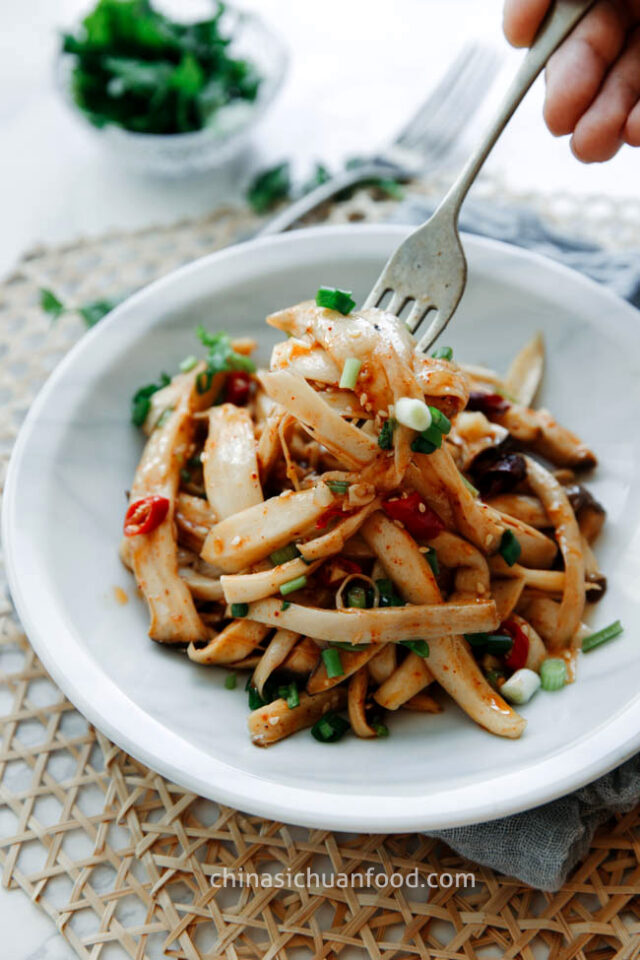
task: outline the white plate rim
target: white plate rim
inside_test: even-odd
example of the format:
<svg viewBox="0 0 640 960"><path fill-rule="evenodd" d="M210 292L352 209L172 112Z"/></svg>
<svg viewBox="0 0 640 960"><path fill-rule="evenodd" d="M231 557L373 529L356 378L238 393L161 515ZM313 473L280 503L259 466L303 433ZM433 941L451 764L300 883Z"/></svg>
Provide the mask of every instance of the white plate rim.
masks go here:
<svg viewBox="0 0 640 960"><path fill-rule="evenodd" d="M520 773L492 775L480 784L456 786L429 798L429 810L422 795L376 797L375 806L365 788L361 794L350 793L348 806L339 791L305 788L274 782L238 769L201 751L151 717L132 701L73 638L59 617L55 637L57 656L21 587L18 517L19 473L37 417L66 373L101 336L128 315L141 300L155 296L208 265L245 255L246 251L290 243L292 234L255 239L208 255L183 266L135 293L80 339L51 374L34 401L21 428L10 459L2 510L2 528L8 584L18 615L31 642L49 674L82 714L120 747L163 776L200 795L257 815L310 827L371 832L441 829L486 821L526 810L564 795L606 773L632 755L640 746L640 696L598 728L568 747L528 766L526 778ZM541 255L493 240L466 234L463 241L468 249L506 257L517 271L537 266L571 286L574 308L579 311L581 300L592 305L594 297L609 308L607 323L625 326L640 319L633 307L593 281ZM401 240L411 228L404 225L364 225L317 226L295 232L296 243L312 245L347 235ZM100 686L100 700L85 695L94 682ZM37 611L46 619L47 604L40 595ZM46 629L52 634L51 620Z"/></svg>

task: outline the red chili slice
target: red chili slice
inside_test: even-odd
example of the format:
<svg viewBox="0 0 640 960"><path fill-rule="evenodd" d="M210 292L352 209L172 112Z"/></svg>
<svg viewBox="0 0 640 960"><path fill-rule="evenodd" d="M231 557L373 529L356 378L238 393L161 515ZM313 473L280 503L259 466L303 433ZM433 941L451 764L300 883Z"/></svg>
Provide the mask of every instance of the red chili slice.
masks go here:
<svg viewBox="0 0 640 960"><path fill-rule="evenodd" d="M331 506L319 516L316 522L316 529L325 529L329 524L331 520L337 517L345 518L350 515L353 511L343 511L341 503L336 503Z"/></svg>
<svg viewBox="0 0 640 960"><path fill-rule="evenodd" d="M162 523L168 514L170 503L167 498L153 495L139 500L131 504L125 516L124 527L125 536L130 537L150 533Z"/></svg>
<svg viewBox="0 0 640 960"><path fill-rule="evenodd" d="M241 371L235 371L228 374L225 383L224 397L226 402L232 403L238 406L244 406L248 403L250 396L251 379L248 373Z"/></svg>
<svg viewBox="0 0 640 960"><path fill-rule="evenodd" d="M530 642L528 637L519 625L513 620L509 619L502 624L500 628L500 632L506 632L513 638L513 645L511 650L505 658L505 664L508 669L515 671L525 667L528 658Z"/></svg>
<svg viewBox="0 0 640 960"><path fill-rule="evenodd" d="M432 539L445 529L445 525L439 516L425 503L417 492L413 492L403 499L391 499L382 503L383 511L392 519L401 521L409 533L416 539Z"/></svg>

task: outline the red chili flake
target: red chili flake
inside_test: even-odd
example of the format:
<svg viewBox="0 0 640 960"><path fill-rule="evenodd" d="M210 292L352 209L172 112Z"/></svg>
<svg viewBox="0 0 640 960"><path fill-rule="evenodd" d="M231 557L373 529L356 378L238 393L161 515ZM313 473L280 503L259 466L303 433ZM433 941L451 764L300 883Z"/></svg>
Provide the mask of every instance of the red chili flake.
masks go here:
<svg viewBox="0 0 640 960"><path fill-rule="evenodd" d="M496 393L487 393L480 391L470 393L468 402L466 407L467 411L476 411L484 413L488 418L489 416L503 413L510 407L510 403L501 395Z"/></svg>
<svg viewBox="0 0 640 960"><path fill-rule="evenodd" d="M169 510L170 503L167 498L160 496L150 496L133 502L126 512L124 523L124 535L130 537L150 533L160 525L166 517Z"/></svg>
<svg viewBox="0 0 640 960"><path fill-rule="evenodd" d="M318 518L316 522L316 529L325 529L331 521L333 519L337 517L343 518L351 514L353 511L344 512L340 503L335 503L322 513Z"/></svg>
<svg viewBox="0 0 640 960"><path fill-rule="evenodd" d="M382 507L384 511L391 519L400 521L411 535L418 540L428 540L433 538L445 529L445 525L439 516L425 503L417 492L413 492L403 499L391 499L383 502Z"/></svg>
<svg viewBox="0 0 640 960"><path fill-rule="evenodd" d="M241 371L233 371L227 375L224 391L224 397L225 401L239 406L245 406L248 402L250 397L251 379L248 373Z"/></svg>
<svg viewBox="0 0 640 960"><path fill-rule="evenodd" d="M525 667L528 658L530 642L528 637L519 625L514 620L510 619L501 624L500 631L508 633L513 638L513 645L510 652L505 658L505 664L508 669L515 671Z"/></svg>

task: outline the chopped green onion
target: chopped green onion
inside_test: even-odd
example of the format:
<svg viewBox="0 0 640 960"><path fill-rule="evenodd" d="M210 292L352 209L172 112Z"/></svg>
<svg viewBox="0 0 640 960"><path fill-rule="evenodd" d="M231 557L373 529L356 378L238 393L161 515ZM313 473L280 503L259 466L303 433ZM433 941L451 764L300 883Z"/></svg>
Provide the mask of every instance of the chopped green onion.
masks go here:
<svg viewBox="0 0 640 960"><path fill-rule="evenodd" d="M317 292L316 297L316 305L337 311L344 315L348 315L356 305L351 292L335 288L325 287L320 287Z"/></svg>
<svg viewBox="0 0 640 960"><path fill-rule="evenodd" d="M332 492L339 494L346 494L350 485L351 485L349 481L333 480L327 480L326 484Z"/></svg>
<svg viewBox="0 0 640 960"><path fill-rule="evenodd" d="M462 480L465 487L471 492L474 497L479 497L479 491L461 472L460 476Z"/></svg>
<svg viewBox="0 0 640 960"><path fill-rule="evenodd" d="M347 592L347 606L356 608L365 609L367 608L367 596L365 588L361 586L353 586Z"/></svg>
<svg viewBox="0 0 640 960"><path fill-rule="evenodd" d="M526 703L530 700L540 687L541 683L539 675L530 669L525 668L521 668L514 673L500 688L500 694L508 701L514 704L521 705Z"/></svg>
<svg viewBox="0 0 640 960"><path fill-rule="evenodd" d="M501 687L500 681L504 681L506 679L504 671L492 669L486 672L485 675L487 681L493 689L499 692Z"/></svg>
<svg viewBox="0 0 640 960"><path fill-rule="evenodd" d="M433 453L438 448L435 444L426 439L421 436L417 436L411 443L411 450L416 453L427 454Z"/></svg>
<svg viewBox="0 0 640 960"><path fill-rule="evenodd" d="M412 451L427 454L431 453L442 446L443 434L441 430L433 422L429 427L421 432L419 436L415 438L411 445Z"/></svg>
<svg viewBox="0 0 640 960"><path fill-rule="evenodd" d="M212 385L214 374L212 370L208 369L199 373L196 379L196 389L198 394L202 395L208 392Z"/></svg>
<svg viewBox="0 0 640 960"><path fill-rule="evenodd" d="M400 641L401 645L406 647L411 650L419 656L425 658L429 656L429 646L427 642L418 638L417 640L410 640Z"/></svg>
<svg viewBox="0 0 640 960"><path fill-rule="evenodd" d="M339 651L333 647L329 647L322 651L322 659L325 665L328 678L333 678L343 676L344 672Z"/></svg>
<svg viewBox="0 0 640 960"><path fill-rule="evenodd" d="M155 429L159 429L163 427L167 422L171 415L174 409L173 407L167 407L161 414L155 424Z"/></svg>
<svg viewBox="0 0 640 960"><path fill-rule="evenodd" d="M520 544L512 530L508 529L503 532L500 544L499 551L508 566L513 566L521 555L522 549Z"/></svg>
<svg viewBox="0 0 640 960"><path fill-rule="evenodd" d="M594 649L604 643L617 637L624 631L620 621L616 620L615 622L584 638L582 642L582 649L585 653Z"/></svg>
<svg viewBox="0 0 640 960"><path fill-rule="evenodd" d="M472 634L465 634L465 638L472 648L486 650L487 653L498 655L508 654L511 650L513 646L513 639L510 635L492 634L481 632Z"/></svg>
<svg viewBox="0 0 640 960"><path fill-rule="evenodd" d="M232 617L237 618L241 618L246 617L249 611L249 605L246 603L231 603L231 613Z"/></svg>
<svg viewBox="0 0 640 960"><path fill-rule="evenodd" d="M487 638L486 649L487 653L492 654L497 656L509 654L513 646L513 637L506 635L489 635Z"/></svg>
<svg viewBox="0 0 640 960"><path fill-rule="evenodd" d="M389 736L389 729L385 724L381 723L372 723L372 728L376 733L377 737L384 738Z"/></svg>
<svg viewBox="0 0 640 960"><path fill-rule="evenodd" d="M237 677L236 673L229 673L225 679L225 685L224 683L226 689L231 690L235 689L237 685Z"/></svg>
<svg viewBox="0 0 640 960"><path fill-rule="evenodd" d="M426 559L429 564L433 573L436 577L439 575L440 571L439 563L437 553L435 547L428 547L426 555Z"/></svg>
<svg viewBox="0 0 640 960"><path fill-rule="evenodd" d="M479 632L481 633L465 634L465 638L470 645L475 648L485 648L489 635L484 632Z"/></svg>
<svg viewBox="0 0 640 960"><path fill-rule="evenodd" d="M249 708L252 710L258 709L266 704L267 701L262 698L257 689L253 686L249 686L248 693L248 700Z"/></svg>
<svg viewBox="0 0 640 960"><path fill-rule="evenodd" d="M443 438L443 433L435 423L432 423L427 429L422 431L420 435L421 438L433 444L438 449L442 446Z"/></svg>
<svg viewBox="0 0 640 960"><path fill-rule="evenodd" d="M339 715L333 712L328 712L316 722L311 729L311 733L314 738L320 742L326 743L335 742L339 740L349 728L349 722Z"/></svg>
<svg viewBox="0 0 640 960"><path fill-rule="evenodd" d="M197 364L198 360L194 355L190 355L182 360L179 366L180 371L184 373L191 371Z"/></svg>
<svg viewBox="0 0 640 960"><path fill-rule="evenodd" d="M565 660L558 658L548 658L541 663L540 671L541 687L546 691L557 691L565 686L567 678L567 666Z"/></svg>
<svg viewBox="0 0 640 960"><path fill-rule="evenodd" d="M432 420L431 409L423 400L409 397L400 397L396 403L394 412L398 422L407 427L418 432L422 432L431 426Z"/></svg>
<svg viewBox="0 0 640 960"><path fill-rule="evenodd" d="M438 348L432 352L432 357L436 359L444 359L450 361L453 359L453 349L449 346L443 346Z"/></svg>
<svg viewBox="0 0 640 960"><path fill-rule="evenodd" d="M392 418L388 418L382 425L378 438L378 445L380 449L389 450L393 448L393 432L397 422Z"/></svg>
<svg viewBox="0 0 640 960"><path fill-rule="evenodd" d="M283 564L299 557L300 553L295 544L292 543L271 553L269 558L275 566Z"/></svg>
<svg viewBox="0 0 640 960"><path fill-rule="evenodd" d="M286 611L291 605L290 601L285 600L284 599L280 608L282 612Z"/></svg>
<svg viewBox="0 0 640 960"><path fill-rule="evenodd" d="M303 588L307 585L307 579L306 575L301 575L283 584L280 588L280 593L284 596Z"/></svg>
<svg viewBox="0 0 640 960"><path fill-rule="evenodd" d="M433 406L429 406L429 410L431 415L431 419L434 426L443 434L449 434L452 425L448 417L437 408Z"/></svg>
<svg viewBox="0 0 640 960"><path fill-rule="evenodd" d="M356 385L358 376L362 365L362 361L354 357L350 357L345 360L339 384L339 388L353 390Z"/></svg>
<svg viewBox="0 0 640 960"><path fill-rule="evenodd" d="M390 579L384 579L382 578L375 581L377 587L380 595L380 607L398 607L406 605L404 600L396 594L393 583Z"/></svg>
<svg viewBox="0 0 640 960"><path fill-rule="evenodd" d="M299 694L296 682L293 680L290 684L279 687L278 693L280 698L286 700L289 709L293 709L300 704Z"/></svg>
<svg viewBox="0 0 640 960"><path fill-rule="evenodd" d="M188 469L182 468L180 471L180 476L184 483L190 483L191 479L191 475Z"/></svg>

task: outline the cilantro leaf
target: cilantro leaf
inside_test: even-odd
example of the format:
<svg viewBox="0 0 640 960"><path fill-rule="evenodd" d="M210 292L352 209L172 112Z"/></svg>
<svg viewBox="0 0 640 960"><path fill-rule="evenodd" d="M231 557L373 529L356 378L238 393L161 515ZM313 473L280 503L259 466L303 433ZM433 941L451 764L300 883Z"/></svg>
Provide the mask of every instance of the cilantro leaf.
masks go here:
<svg viewBox="0 0 640 960"><path fill-rule="evenodd" d="M171 382L171 377L167 374L163 372L160 376L159 383L146 385L138 389L132 398L131 405L131 422L138 427L142 427L146 419L151 407L151 396Z"/></svg>
<svg viewBox="0 0 640 960"><path fill-rule="evenodd" d="M63 304L53 292L46 288L40 288L40 306L45 312L49 313L54 321L65 313L76 311L82 317L87 327L92 327L119 304L120 300L104 298L74 307Z"/></svg>
<svg viewBox="0 0 640 960"><path fill-rule="evenodd" d="M252 209L259 214L266 213L271 209L281 200L289 198L291 190L290 162L284 162L258 174L252 182L247 192L247 200Z"/></svg>
<svg viewBox="0 0 640 960"><path fill-rule="evenodd" d="M99 322L103 317L114 309L120 301L108 299L101 299L96 301L90 302L77 308L78 312L82 317L89 329Z"/></svg>
<svg viewBox="0 0 640 960"><path fill-rule="evenodd" d="M200 324L197 328L196 333L203 345L209 348L207 359L207 384L201 392L205 392L210 387L213 376L217 373L232 370L241 370L247 372L254 372L256 368L254 362L250 357L240 354L233 349L230 336L224 330L214 334L210 333Z"/></svg>
<svg viewBox="0 0 640 960"><path fill-rule="evenodd" d="M50 314L53 320L57 320L65 311L65 307L62 303L50 289L44 288L40 288L40 306L45 312Z"/></svg>

